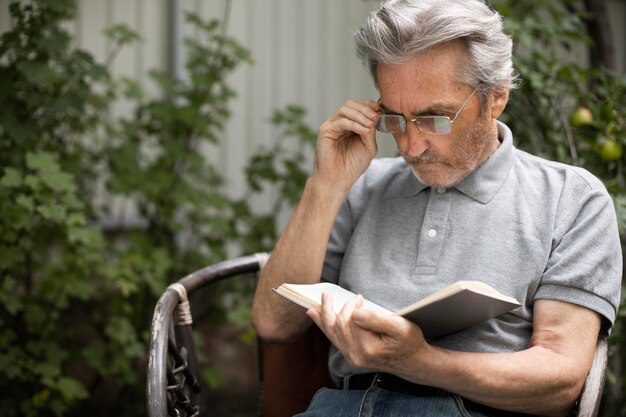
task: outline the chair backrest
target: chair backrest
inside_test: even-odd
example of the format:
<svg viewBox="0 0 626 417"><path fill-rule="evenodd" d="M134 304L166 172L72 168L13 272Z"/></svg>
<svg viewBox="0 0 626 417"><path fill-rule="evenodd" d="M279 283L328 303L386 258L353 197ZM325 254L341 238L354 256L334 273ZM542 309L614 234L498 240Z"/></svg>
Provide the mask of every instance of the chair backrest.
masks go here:
<svg viewBox="0 0 626 417"><path fill-rule="evenodd" d="M192 417L208 415L208 411L201 408L205 404L191 328L192 321L188 298L194 291L209 284L240 275L251 274L260 270L267 260L268 254L258 254L222 262L192 273L173 284L163 293L156 305L151 326L147 375L147 405L149 417L181 416ZM294 342L283 344L260 343L260 392L262 404L259 414L265 417L288 417L305 410L315 391L323 386L334 387L329 375L327 364L329 342L316 326L312 326L303 336ZM579 399L571 414L577 417L596 417L598 412L606 374L607 356L607 339L601 336L598 341L592 365Z"/></svg>
<svg viewBox="0 0 626 417"><path fill-rule="evenodd" d="M191 329L192 319L189 307L188 298L194 291L209 284L231 277L257 272L267 260L268 254L258 254L222 262L199 270L188 275L169 287L158 300L153 316L150 337L147 376L147 405L149 417L185 416L186 417L208 415L207 411L200 408L204 403L202 386Z"/></svg>

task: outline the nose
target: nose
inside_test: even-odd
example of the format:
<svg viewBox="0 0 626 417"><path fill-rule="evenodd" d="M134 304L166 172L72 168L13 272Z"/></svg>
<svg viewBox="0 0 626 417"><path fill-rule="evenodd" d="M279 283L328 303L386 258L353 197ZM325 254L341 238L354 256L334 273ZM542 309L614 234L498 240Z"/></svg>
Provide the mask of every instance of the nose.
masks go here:
<svg viewBox="0 0 626 417"><path fill-rule="evenodd" d="M400 150L410 156L419 156L427 150L430 145L426 135L422 132L414 121L412 122L408 122L406 131L402 134L403 143L399 143Z"/></svg>

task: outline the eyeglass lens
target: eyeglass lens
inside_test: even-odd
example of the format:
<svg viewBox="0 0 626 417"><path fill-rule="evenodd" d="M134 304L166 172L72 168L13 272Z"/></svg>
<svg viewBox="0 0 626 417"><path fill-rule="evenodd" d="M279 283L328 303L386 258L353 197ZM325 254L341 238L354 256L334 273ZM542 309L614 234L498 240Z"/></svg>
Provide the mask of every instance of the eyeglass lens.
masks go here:
<svg viewBox="0 0 626 417"><path fill-rule="evenodd" d="M451 131L451 126L450 119L446 117L432 116L434 117L418 117L415 120L421 130L425 132L437 134L449 134ZM377 130L384 133L401 133L406 132L407 122L404 116L400 115L381 115L376 127Z"/></svg>
<svg viewBox="0 0 626 417"><path fill-rule="evenodd" d="M382 115L378 121L376 127L377 130L384 133L401 133L406 131L406 120L403 116L399 115Z"/></svg>
<svg viewBox="0 0 626 417"><path fill-rule="evenodd" d="M417 118L417 122L424 131L439 134L449 134L452 130L451 126L451 122L449 118L445 117L423 117L421 118Z"/></svg>

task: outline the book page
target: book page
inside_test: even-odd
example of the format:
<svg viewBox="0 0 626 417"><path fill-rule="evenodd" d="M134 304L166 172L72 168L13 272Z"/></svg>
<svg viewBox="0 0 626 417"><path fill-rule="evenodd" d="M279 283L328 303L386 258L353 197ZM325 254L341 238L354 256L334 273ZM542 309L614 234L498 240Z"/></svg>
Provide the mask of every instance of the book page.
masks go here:
<svg viewBox="0 0 626 417"><path fill-rule="evenodd" d="M319 283L317 284L306 284L302 285L298 284L283 284L276 290L279 294L307 308L315 308L319 310L321 307L321 299L323 291L329 294L333 302L333 308L335 313L339 313L345 304L357 296L350 291L331 283ZM392 314L390 311L368 300L364 300L364 307L370 310L377 311L383 314Z"/></svg>

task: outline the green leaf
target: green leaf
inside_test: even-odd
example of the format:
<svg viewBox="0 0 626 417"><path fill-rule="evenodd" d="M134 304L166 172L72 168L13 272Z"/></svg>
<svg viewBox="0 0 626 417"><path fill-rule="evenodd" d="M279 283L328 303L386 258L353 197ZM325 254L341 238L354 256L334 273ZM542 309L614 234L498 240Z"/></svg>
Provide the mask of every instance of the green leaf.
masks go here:
<svg viewBox="0 0 626 417"><path fill-rule="evenodd" d="M21 298L15 296L17 289L17 280L10 276L5 276L2 281L0 296L1 303L10 315L14 315L25 307L25 304ZM11 264L7 265L2 265L2 257L7 255L3 252L5 251L10 252L14 248L4 248L0 245L0 269L6 268L11 266ZM20 257L16 260L19 261Z"/></svg>
<svg viewBox="0 0 626 417"><path fill-rule="evenodd" d="M2 126L5 128L8 135L13 138L14 142L19 143L32 140L34 136L38 134L37 126L33 123L24 123L15 122L11 123L7 123Z"/></svg>
<svg viewBox="0 0 626 417"><path fill-rule="evenodd" d="M5 168L3 177L0 180L0 185L9 188L16 188L21 186L23 182L23 176L19 170L12 168Z"/></svg>
<svg viewBox="0 0 626 417"><path fill-rule="evenodd" d="M82 350L82 355L89 364L91 366L97 369L101 369L102 370L106 369L105 347L100 344L92 344Z"/></svg>
<svg viewBox="0 0 626 417"><path fill-rule="evenodd" d="M75 185L73 181L73 176L63 172L50 172L42 176L43 183L47 185L52 191L59 192L73 192L75 189Z"/></svg>
<svg viewBox="0 0 626 417"><path fill-rule="evenodd" d="M22 61L17 64L18 69L26 78L29 81L36 84L41 84L49 81L51 77L52 73L50 69L47 64L43 62L29 61Z"/></svg>
<svg viewBox="0 0 626 417"><path fill-rule="evenodd" d="M66 212L65 208L61 206L55 205L46 205L37 207L36 211L41 214L44 219L51 221L55 223L62 223L64 219Z"/></svg>
<svg viewBox="0 0 626 417"><path fill-rule="evenodd" d="M229 321L238 326L242 328L246 328L250 325L251 311L250 305L238 305L237 307L229 311L228 316Z"/></svg>
<svg viewBox="0 0 626 417"><path fill-rule="evenodd" d="M74 213L70 213L67 217L67 221L66 221L68 226L77 227L85 226L86 222L85 214L84 214L80 212L72 212Z"/></svg>
<svg viewBox="0 0 626 417"><path fill-rule="evenodd" d="M50 398L50 390L46 388L40 391L34 395L32 401L33 401L33 405L37 408L43 408L46 404Z"/></svg>
<svg viewBox="0 0 626 417"><path fill-rule="evenodd" d="M41 182L39 177L34 175L26 175L24 182L24 184L32 190L36 192L39 192L41 188Z"/></svg>
<svg viewBox="0 0 626 417"><path fill-rule="evenodd" d="M59 169L58 165L53 154L48 152L40 152L38 153L28 152L26 156L26 163L28 168L39 171L43 173L48 173L57 172Z"/></svg>
<svg viewBox="0 0 626 417"><path fill-rule="evenodd" d="M225 384L225 380L221 373L216 368L212 367L207 367L202 370L202 375L205 381L206 381L210 388L215 389L220 387Z"/></svg>
<svg viewBox="0 0 626 417"><path fill-rule="evenodd" d="M84 386L81 382L74 378L68 377L61 377L58 381L55 388L59 390L66 401L71 402L75 400L84 399L88 397L88 393Z"/></svg>
<svg viewBox="0 0 626 417"><path fill-rule="evenodd" d="M15 334L9 334L12 332L8 331L0 335L1 346L3 346L3 348L0 352L0 367L3 371L3 374L11 380L17 380L23 374L22 364L23 360L23 351L20 349L16 349L13 345L15 342ZM10 348L4 350L4 346L8 346Z"/></svg>
<svg viewBox="0 0 626 417"><path fill-rule="evenodd" d="M71 41L71 37L67 32L63 30L55 29L56 30L49 31L46 36L42 37L39 42L39 44L43 49L51 51L65 51Z"/></svg>
<svg viewBox="0 0 626 417"><path fill-rule="evenodd" d="M21 194L16 197L16 203L21 207L25 209L29 212L33 212L35 208L35 203L33 198L29 196L22 194Z"/></svg>
<svg viewBox="0 0 626 417"><path fill-rule="evenodd" d="M23 257L22 253L17 247L13 246L8 246L0 244L0 269L5 269L11 267L16 264L22 261ZM9 284L6 281L3 286Z"/></svg>
<svg viewBox="0 0 626 417"><path fill-rule="evenodd" d="M125 24L115 24L109 28L105 29L104 34L113 41L117 43L124 44L128 44L132 43L141 39L137 32L133 30Z"/></svg>
<svg viewBox="0 0 626 417"><path fill-rule="evenodd" d="M143 90L142 90L139 82L135 80L131 79L127 77L122 77L121 82L125 98L132 99L139 101L143 98Z"/></svg>
<svg viewBox="0 0 626 417"><path fill-rule="evenodd" d="M52 381L56 377L60 375L61 371L59 364L52 362L48 361L46 362L38 363L32 369L36 374L41 376L41 378L46 378Z"/></svg>

